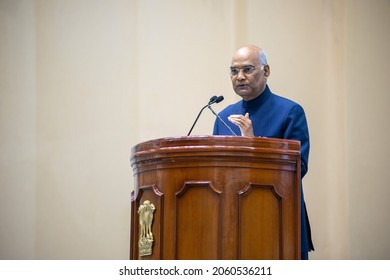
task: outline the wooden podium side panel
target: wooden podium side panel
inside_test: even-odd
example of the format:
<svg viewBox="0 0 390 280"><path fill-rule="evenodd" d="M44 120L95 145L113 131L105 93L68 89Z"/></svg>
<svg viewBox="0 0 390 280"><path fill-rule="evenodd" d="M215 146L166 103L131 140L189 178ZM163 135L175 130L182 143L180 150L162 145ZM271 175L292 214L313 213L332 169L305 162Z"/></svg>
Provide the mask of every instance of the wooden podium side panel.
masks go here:
<svg viewBox="0 0 390 280"><path fill-rule="evenodd" d="M282 212L281 205L281 197L277 194L272 186L249 184L239 195L239 224L238 259L280 259L282 254L281 242L282 234L282 229L281 218Z"/></svg>
<svg viewBox="0 0 390 280"><path fill-rule="evenodd" d="M209 182L186 182L183 187L176 195L175 249L176 255L175 259L183 260L194 259L200 260L211 259L220 259L220 214L221 209L220 198L220 193L214 189Z"/></svg>

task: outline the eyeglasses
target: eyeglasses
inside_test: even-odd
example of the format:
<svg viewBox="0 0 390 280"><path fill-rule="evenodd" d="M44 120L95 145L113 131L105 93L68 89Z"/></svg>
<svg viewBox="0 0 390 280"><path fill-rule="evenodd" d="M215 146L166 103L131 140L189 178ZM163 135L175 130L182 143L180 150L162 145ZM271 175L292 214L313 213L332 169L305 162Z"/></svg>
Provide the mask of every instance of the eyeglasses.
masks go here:
<svg viewBox="0 0 390 280"><path fill-rule="evenodd" d="M249 66L245 66L241 68L235 67L230 67L230 72L231 76L237 76L239 73L241 69L245 75L248 74L250 74L254 72L256 68L253 66L251 65L247 65Z"/></svg>

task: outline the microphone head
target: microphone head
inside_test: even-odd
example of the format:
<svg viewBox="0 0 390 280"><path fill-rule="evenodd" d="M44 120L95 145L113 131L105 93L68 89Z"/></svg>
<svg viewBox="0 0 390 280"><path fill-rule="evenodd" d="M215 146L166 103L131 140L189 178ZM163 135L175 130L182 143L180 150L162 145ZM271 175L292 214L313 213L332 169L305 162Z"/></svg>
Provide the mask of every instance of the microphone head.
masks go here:
<svg viewBox="0 0 390 280"><path fill-rule="evenodd" d="M216 97L215 95L211 97L210 100L211 101L215 101L213 100L217 99L217 95Z"/></svg>
<svg viewBox="0 0 390 280"><path fill-rule="evenodd" d="M209 101L208 104L210 105L216 102L217 96L212 96Z"/></svg>
<svg viewBox="0 0 390 280"><path fill-rule="evenodd" d="M221 94L221 96L219 96L215 99L215 103L219 103L224 100L224 98Z"/></svg>

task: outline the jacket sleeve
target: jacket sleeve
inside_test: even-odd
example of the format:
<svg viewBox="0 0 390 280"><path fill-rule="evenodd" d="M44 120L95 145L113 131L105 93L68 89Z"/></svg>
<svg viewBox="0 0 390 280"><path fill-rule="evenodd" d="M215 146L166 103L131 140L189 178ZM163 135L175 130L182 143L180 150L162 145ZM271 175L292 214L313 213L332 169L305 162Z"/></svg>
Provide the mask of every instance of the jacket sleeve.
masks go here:
<svg viewBox="0 0 390 280"><path fill-rule="evenodd" d="M291 108L286 117L284 128L285 126L283 138L295 140L299 140L301 145L301 178L303 178L308 171L308 165L310 145L309 134L307 122L304 110L300 105L297 104Z"/></svg>

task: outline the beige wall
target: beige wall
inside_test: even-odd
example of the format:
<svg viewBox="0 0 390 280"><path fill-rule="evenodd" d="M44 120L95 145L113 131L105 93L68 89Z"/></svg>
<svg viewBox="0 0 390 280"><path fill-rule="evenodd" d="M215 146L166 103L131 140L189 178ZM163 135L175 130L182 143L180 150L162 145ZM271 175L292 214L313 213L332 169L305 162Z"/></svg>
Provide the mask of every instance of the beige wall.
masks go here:
<svg viewBox="0 0 390 280"><path fill-rule="evenodd" d="M36 60L35 55L36 49L34 5L33 1L21 1L12 3L11 1L0 1L0 147L0 259L33 259L37 256L35 252L36 204L36 159L37 155L36 146L36 114L37 108L36 73Z"/></svg>
<svg viewBox="0 0 390 280"><path fill-rule="evenodd" d="M0 259L128 259L129 243L129 206L133 180L129 160L131 147L140 142L161 137L186 135L199 110L211 95L223 94L226 101L213 107L218 111L228 104L238 99L232 91L227 70L232 52L242 44L258 44L266 50L271 68L270 87L275 92L297 101L303 105L307 114L311 137L311 150L309 172L303 182L317 252L311 254L311 259L390 259L390 231L387 199L390 195L386 175L386 163L390 150L386 140L390 137L389 114L386 107L390 102L385 85L389 46L390 2L385 0L366 1L362 0L328 1L312 0L280 1L240 0L103 1L85 0L0 0L0 224ZM210 134L214 117L205 110L192 134Z"/></svg>
<svg viewBox="0 0 390 280"><path fill-rule="evenodd" d="M346 35L347 49L345 62L347 69L346 73L347 115L348 124L346 132L348 136L346 144L347 148L348 162L347 168L349 201L349 227L351 247L351 257L356 258L363 257L369 259L383 258L390 259L390 216L389 212L390 184L387 178L388 164L390 153L389 141L390 137L390 115L389 111L390 97L387 80L390 63L389 53L390 47L390 1L364 1L360 0L356 5L351 5L346 17L348 31Z"/></svg>

